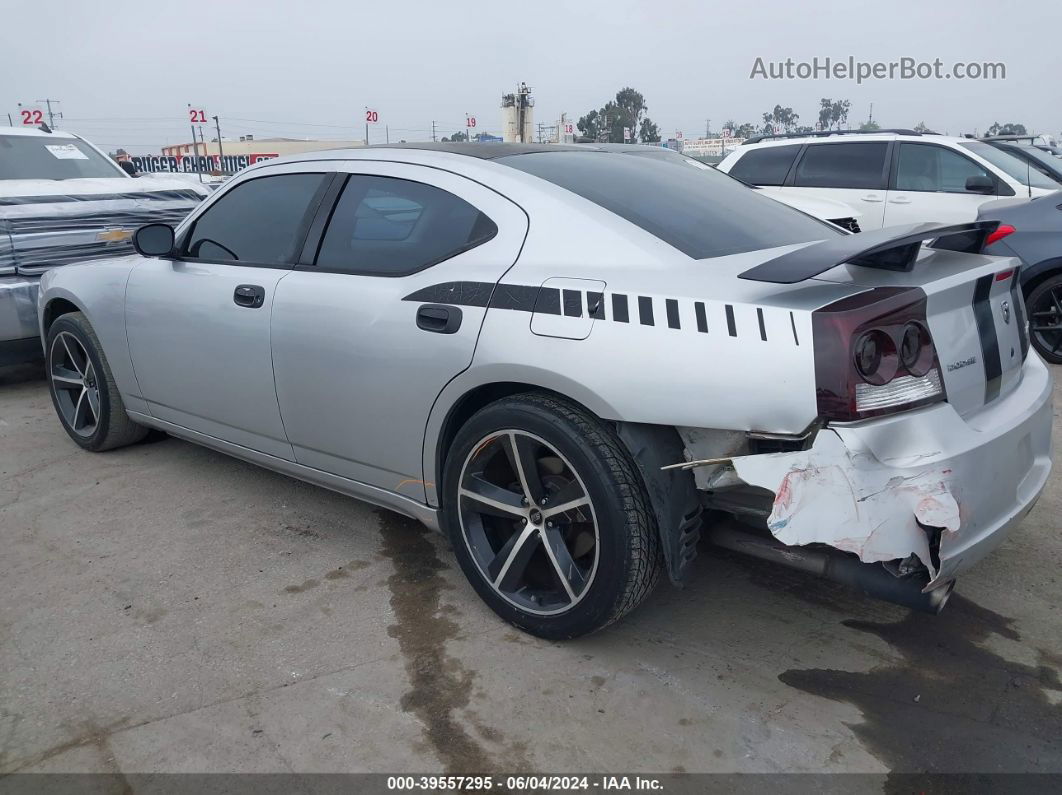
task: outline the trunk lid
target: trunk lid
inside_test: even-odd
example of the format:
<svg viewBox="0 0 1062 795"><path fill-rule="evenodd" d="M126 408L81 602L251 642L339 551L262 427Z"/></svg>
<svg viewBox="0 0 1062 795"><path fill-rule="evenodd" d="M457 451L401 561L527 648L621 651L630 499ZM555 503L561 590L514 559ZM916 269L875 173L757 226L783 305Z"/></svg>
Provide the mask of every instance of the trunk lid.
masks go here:
<svg viewBox="0 0 1062 795"><path fill-rule="evenodd" d="M847 264L836 267L817 276L815 280L847 285L858 288L889 287L918 287L927 295L927 319L940 364L948 401L963 417L973 414L1012 390L1020 382L1022 367L1028 348L1025 314L1018 283L1020 262L1016 259L939 250L922 249L910 271L893 271Z"/></svg>

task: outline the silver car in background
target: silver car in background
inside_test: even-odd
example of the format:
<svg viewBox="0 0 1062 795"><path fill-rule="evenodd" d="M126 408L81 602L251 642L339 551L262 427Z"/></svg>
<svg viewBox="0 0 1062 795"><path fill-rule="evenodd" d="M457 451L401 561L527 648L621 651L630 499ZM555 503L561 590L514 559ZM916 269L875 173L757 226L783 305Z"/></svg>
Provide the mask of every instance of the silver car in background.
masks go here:
<svg viewBox="0 0 1062 795"><path fill-rule="evenodd" d="M689 573L702 527L717 543L816 572L905 605L935 612L942 607L958 575L993 550L1032 507L1050 473L1051 381L1045 364L1030 350L1018 291L1018 262L978 254L995 223L903 227L851 235L766 198L722 173L587 147L429 144L314 153L255 166L234 177L178 226L146 225L134 237L139 254L52 270L43 277L38 310L58 419L75 443L94 452L134 443L152 427L410 516L447 533L470 584L501 617L543 638L569 638L603 627L641 603L664 571L677 583Z"/></svg>

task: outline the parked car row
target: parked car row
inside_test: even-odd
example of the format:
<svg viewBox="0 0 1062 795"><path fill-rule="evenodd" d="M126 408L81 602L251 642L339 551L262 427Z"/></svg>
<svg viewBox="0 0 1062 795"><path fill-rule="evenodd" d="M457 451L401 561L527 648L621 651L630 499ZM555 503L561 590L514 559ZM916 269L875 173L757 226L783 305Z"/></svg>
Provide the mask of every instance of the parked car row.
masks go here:
<svg viewBox="0 0 1062 795"><path fill-rule="evenodd" d="M994 240L985 253L1021 256L1023 264L1020 281L1032 327L1032 341L1038 352L1052 363L1062 363L1062 192L1062 162L1034 137L1008 136L978 140L907 131L765 137L738 148L721 162L718 168L787 202L799 198L828 199L862 209L858 225L864 230L918 222L961 223L981 219L1007 223L1008 231Z"/></svg>
<svg viewBox="0 0 1062 795"><path fill-rule="evenodd" d="M447 533L470 585L503 619L544 638L568 638L598 629L638 606L665 572L677 583L688 575L702 529L715 543L854 585L869 594L933 613L942 608L959 574L991 552L1034 505L1051 470L1051 378L1040 357L1029 353L1015 257L986 256L982 249L1010 239L997 220L882 227L879 219L857 235L786 206L718 171L628 148L500 144L420 145L349 150L269 161L240 172L176 224L152 223L136 231L135 253L50 269L42 277L37 309L50 389L59 422L78 446L97 452L133 443L153 428L411 516ZM1020 191L1009 172L959 144L907 152L908 138L888 138L840 157L854 167L880 159L875 187L883 206L914 188L913 162L986 189ZM829 182L833 145L800 143L785 172Z"/></svg>

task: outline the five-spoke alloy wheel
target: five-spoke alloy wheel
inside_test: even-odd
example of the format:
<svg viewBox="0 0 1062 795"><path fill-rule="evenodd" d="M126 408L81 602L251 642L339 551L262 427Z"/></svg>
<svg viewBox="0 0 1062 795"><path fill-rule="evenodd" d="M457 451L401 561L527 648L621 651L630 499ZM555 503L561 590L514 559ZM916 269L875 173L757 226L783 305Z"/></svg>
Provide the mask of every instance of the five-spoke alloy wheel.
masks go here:
<svg viewBox="0 0 1062 795"><path fill-rule="evenodd" d="M443 520L459 563L474 588L494 611L523 630L551 639L570 638L599 629L636 607L655 586L661 570L661 553L655 520L639 470L614 429L577 405L550 395L529 392L501 399L482 408L461 427L449 449L443 473Z"/></svg>
<svg viewBox="0 0 1062 795"><path fill-rule="evenodd" d="M46 364L50 391L57 414L68 435L80 446L91 451L101 451L123 446L140 440L146 435L147 429L133 422L128 416L95 331L82 312L73 312L59 317L49 326L46 342Z"/></svg>
<svg viewBox="0 0 1062 795"><path fill-rule="evenodd" d="M1030 294L1027 303L1027 311L1029 318L1029 331L1032 344L1044 359L1054 364L1062 364L1062 276L1055 276L1039 284Z"/></svg>

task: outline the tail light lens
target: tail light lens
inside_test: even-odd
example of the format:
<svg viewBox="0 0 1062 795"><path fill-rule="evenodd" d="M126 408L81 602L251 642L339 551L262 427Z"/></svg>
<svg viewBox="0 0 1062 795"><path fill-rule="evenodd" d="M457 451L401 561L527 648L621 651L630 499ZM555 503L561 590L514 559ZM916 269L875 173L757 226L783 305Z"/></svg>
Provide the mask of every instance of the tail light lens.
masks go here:
<svg viewBox="0 0 1062 795"><path fill-rule="evenodd" d="M918 288L875 288L830 304L813 312L813 323L818 411L825 420L852 421L894 412L944 400L945 392L936 351L928 326L925 293Z"/></svg>

